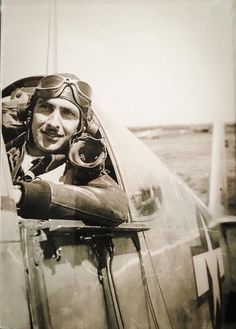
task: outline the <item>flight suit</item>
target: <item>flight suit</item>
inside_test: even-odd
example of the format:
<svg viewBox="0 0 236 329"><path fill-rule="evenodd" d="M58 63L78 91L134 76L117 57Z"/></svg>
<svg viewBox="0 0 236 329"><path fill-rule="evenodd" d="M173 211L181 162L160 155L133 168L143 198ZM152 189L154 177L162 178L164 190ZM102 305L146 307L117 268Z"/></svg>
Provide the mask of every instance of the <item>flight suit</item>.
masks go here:
<svg viewBox="0 0 236 329"><path fill-rule="evenodd" d="M26 133L23 133L12 141L6 145L7 152L13 183L20 186L23 194L18 207L18 214L22 217L26 218L47 219L66 219L81 220L88 225L93 225L116 226L126 221L128 214L128 199L125 192L121 190L117 183L103 170L94 174L91 172L83 172L83 179L78 178L82 175L78 171L74 171L78 179L68 179L69 169L71 174L70 166L67 165L67 156L62 154L45 156L37 161L34 161L30 175L26 175L23 171L21 166L25 155ZM44 179L40 179L41 174L48 173L63 166L60 182L55 183Z"/></svg>

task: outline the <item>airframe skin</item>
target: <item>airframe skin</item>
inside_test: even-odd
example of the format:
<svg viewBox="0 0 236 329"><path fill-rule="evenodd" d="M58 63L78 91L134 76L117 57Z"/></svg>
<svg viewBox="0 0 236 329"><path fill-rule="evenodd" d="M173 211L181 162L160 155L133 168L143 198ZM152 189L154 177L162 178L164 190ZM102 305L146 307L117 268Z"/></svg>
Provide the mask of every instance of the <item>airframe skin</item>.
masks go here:
<svg viewBox="0 0 236 329"><path fill-rule="evenodd" d="M106 166L112 176L125 191L129 197L129 222L114 228L85 226L80 218L71 221L22 219L16 215L16 207L12 198L12 184L4 145L2 145L2 189L1 238L1 305L0 328L25 329L33 328L48 329L107 329L151 329L213 329L223 328L224 305L230 286L232 273L228 261L228 249L226 235L222 235L222 227L216 224L205 206L184 183L171 174L168 170L150 150L126 129L119 126L115 119L111 120L99 108L95 107L96 119L100 126L100 132L106 143L109 155Z"/></svg>

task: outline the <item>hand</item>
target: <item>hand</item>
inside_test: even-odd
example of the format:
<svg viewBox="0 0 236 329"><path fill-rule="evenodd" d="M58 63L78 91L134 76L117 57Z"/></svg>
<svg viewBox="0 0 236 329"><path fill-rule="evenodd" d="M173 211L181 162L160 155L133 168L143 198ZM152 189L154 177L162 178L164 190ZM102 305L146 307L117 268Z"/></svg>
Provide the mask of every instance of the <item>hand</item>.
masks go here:
<svg viewBox="0 0 236 329"><path fill-rule="evenodd" d="M18 185L13 185L13 198L16 203L17 206L19 204L22 197L22 191L20 186Z"/></svg>

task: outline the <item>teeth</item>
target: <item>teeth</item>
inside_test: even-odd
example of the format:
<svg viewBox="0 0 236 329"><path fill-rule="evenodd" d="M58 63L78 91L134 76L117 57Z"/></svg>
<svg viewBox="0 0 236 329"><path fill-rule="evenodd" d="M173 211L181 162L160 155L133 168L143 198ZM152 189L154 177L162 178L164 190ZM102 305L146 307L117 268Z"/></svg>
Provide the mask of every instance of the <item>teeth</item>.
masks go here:
<svg viewBox="0 0 236 329"><path fill-rule="evenodd" d="M53 137L59 137L61 136L57 134L52 132L46 132L47 135Z"/></svg>

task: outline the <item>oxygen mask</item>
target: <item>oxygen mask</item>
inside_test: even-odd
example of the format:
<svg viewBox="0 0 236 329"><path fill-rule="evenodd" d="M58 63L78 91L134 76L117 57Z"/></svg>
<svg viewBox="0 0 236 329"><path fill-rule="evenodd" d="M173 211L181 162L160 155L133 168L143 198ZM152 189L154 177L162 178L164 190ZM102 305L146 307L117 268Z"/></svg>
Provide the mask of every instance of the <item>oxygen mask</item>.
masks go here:
<svg viewBox="0 0 236 329"><path fill-rule="evenodd" d="M91 169L95 170L98 169L100 170L104 165L107 156L107 152L106 147L102 139L97 139L87 134L84 134L76 141L72 144L69 153L69 159L72 166L90 170Z"/></svg>

